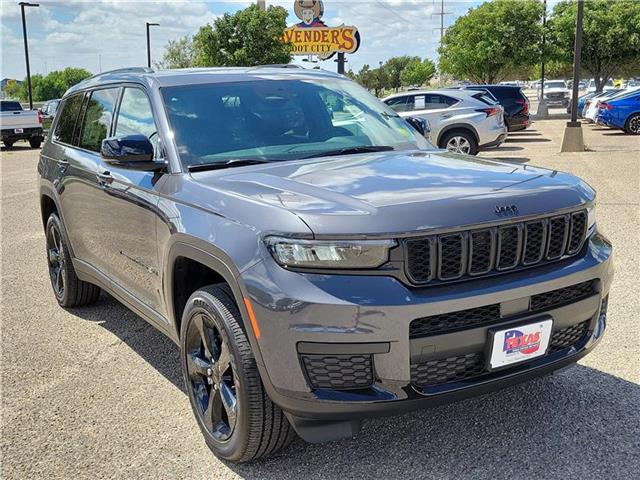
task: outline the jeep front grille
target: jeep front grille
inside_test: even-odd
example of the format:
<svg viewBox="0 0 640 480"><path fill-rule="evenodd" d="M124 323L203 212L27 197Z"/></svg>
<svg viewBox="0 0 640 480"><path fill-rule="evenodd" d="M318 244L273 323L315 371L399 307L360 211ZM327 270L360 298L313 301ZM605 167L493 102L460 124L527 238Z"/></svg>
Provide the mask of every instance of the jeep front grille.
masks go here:
<svg viewBox="0 0 640 480"><path fill-rule="evenodd" d="M586 211L582 210L577 212L524 222L517 222L481 229L475 229L409 239L405 240L406 258L406 273L410 281L416 284L438 283L478 277L532 266L559 260L578 253L581 249L586 236L587 220Z"/></svg>

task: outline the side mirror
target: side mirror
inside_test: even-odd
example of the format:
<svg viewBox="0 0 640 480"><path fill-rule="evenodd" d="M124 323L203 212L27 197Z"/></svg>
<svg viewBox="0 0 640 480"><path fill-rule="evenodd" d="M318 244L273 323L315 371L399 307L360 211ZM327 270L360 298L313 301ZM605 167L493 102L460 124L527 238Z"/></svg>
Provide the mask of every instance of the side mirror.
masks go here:
<svg viewBox="0 0 640 480"><path fill-rule="evenodd" d="M154 161L154 147L147 137L141 134L135 134L126 136L105 138L102 142L101 149L101 156L106 162L115 166L137 170L152 171L157 170L163 167L164 163Z"/></svg>
<svg viewBox="0 0 640 480"><path fill-rule="evenodd" d="M410 117L405 118L406 122L419 132L422 136L426 136L430 131L430 126L428 121L422 118L416 117Z"/></svg>

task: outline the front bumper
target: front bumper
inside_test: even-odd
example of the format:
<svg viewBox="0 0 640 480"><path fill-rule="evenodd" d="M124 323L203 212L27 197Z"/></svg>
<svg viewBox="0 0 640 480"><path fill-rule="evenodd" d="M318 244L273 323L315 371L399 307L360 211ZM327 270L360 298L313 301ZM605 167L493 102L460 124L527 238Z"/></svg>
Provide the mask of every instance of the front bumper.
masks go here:
<svg viewBox="0 0 640 480"><path fill-rule="evenodd" d="M293 422L353 422L365 417L390 414L449 402L493 390L545 374L574 362L592 350L602 336L606 319L603 300L607 297L613 275L610 244L596 232L586 244L584 254L566 261L486 279L479 279L450 285L412 288L391 277L308 274L288 271L265 259L242 273L262 334L256 356L265 386L273 401L288 412ZM560 305L542 312L554 319L554 331L581 323L586 325L584 335L572 345L539 358L492 373L486 372L471 378L423 387L417 386L411 365L433 359L453 357L484 349L489 329L523 323L540 317L541 312L516 311L493 323L420 339L410 338L410 324L415 319L499 303L503 312L529 302L532 296L593 280L597 287L594 294L573 303ZM347 390L312 387L302 358L304 353L333 355L340 352L371 355L375 382L363 389ZM331 435L319 439L335 438Z"/></svg>

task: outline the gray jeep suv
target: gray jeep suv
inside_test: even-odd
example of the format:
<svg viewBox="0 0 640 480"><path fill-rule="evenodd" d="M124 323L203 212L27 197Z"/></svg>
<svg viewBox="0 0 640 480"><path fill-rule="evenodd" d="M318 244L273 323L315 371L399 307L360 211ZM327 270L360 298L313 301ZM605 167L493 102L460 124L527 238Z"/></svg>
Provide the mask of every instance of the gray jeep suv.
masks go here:
<svg viewBox="0 0 640 480"><path fill-rule="evenodd" d="M579 178L560 172L481 159L433 149L420 132L363 89L343 77L326 72L276 67L163 71L130 69L100 74L70 89L62 100L39 160L39 187L51 283L58 303L66 308L95 302L104 289L179 344L186 389L198 424L211 450L224 459L245 462L285 447L295 432L309 442L327 441L356 435L363 419L449 402L543 375L577 361L593 349L603 335L612 273L612 245L595 229L595 192Z"/></svg>

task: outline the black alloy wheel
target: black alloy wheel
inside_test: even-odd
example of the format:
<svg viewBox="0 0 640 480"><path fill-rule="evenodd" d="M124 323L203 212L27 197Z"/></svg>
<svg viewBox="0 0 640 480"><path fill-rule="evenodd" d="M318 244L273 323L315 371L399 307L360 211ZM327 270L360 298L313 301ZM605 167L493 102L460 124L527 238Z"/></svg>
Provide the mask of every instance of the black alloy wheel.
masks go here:
<svg viewBox="0 0 640 480"><path fill-rule="evenodd" d="M191 393L196 402L196 408L198 415L209 434L219 442L226 442L235 430L238 409L237 384L236 376L232 364L230 351L226 341L206 311L200 311L195 314L188 328L186 340L186 353L187 367Z"/></svg>
<svg viewBox="0 0 640 480"><path fill-rule="evenodd" d="M60 230L58 225L54 222L47 231L46 239L49 274L54 293L59 302L64 298L65 288L65 264L64 247Z"/></svg>
<svg viewBox="0 0 640 480"><path fill-rule="evenodd" d="M224 283L203 287L192 294L184 308L180 329L181 360L185 387L199 427L209 448L219 457L232 462L245 462L274 453L290 443L294 436L294 432L282 410L270 400L263 386L252 349L243 326L243 321L233 294L229 286Z"/></svg>

